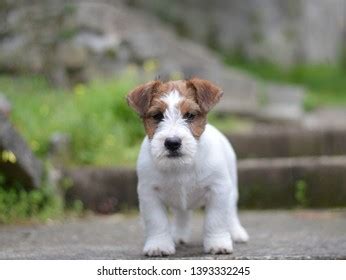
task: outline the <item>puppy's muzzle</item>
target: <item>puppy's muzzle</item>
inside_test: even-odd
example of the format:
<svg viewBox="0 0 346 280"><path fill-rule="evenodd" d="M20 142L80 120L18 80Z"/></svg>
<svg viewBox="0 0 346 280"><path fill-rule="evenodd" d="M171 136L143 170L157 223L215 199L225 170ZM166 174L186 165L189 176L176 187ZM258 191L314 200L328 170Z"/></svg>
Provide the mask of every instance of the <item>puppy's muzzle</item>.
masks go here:
<svg viewBox="0 0 346 280"><path fill-rule="evenodd" d="M182 142L181 138L177 137L170 137L165 139L164 145L166 148L170 153L170 155L179 156L178 151L182 144Z"/></svg>

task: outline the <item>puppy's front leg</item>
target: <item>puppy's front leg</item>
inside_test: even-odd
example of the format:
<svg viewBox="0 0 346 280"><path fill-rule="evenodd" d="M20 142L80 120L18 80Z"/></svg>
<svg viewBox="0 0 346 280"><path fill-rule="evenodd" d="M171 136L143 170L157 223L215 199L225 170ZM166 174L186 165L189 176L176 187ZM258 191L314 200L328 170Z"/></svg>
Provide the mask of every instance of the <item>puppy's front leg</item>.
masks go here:
<svg viewBox="0 0 346 280"><path fill-rule="evenodd" d="M229 224L230 194L230 190L222 186L213 186L210 190L209 195L206 206L206 213L204 227L204 249L205 253L218 254L229 254L233 252L233 246L231 237L229 231Z"/></svg>
<svg viewBox="0 0 346 280"><path fill-rule="evenodd" d="M144 189L139 187L139 196L140 210L141 216L144 222L146 235L146 239L143 251L144 254L148 256L164 256L171 255L175 253L175 247L174 242L170 234L169 222L168 219L166 209L162 202L159 198L157 192L152 188L148 188Z"/></svg>

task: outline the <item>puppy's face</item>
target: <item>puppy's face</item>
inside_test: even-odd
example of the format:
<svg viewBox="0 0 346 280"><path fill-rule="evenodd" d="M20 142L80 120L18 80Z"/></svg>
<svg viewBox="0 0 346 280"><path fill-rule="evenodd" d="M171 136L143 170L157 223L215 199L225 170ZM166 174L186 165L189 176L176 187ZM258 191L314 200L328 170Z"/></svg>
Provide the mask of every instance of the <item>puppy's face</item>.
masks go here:
<svg viewBox="0 0 346 280"><path fill-rule="evenodd" d="M193 164L198 145L198 140L204 131L207 119L207 114L212 107L217 103L222 95L222 90L208 81L195 78L189 80L171 81L167 82L153 81L140 86L136 88L128 94L127 99L130 106L139 114L143 121L146 132L150 141L150 151L154 161L159 168L166 169L184 166Z"/></svg>

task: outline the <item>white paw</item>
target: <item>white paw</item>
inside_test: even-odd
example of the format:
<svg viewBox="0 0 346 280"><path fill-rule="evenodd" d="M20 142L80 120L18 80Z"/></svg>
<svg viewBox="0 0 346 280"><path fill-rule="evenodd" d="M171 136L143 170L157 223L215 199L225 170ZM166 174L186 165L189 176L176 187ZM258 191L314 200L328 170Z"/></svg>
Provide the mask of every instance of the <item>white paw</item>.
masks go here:
<svg viewBox="0 0 346 280"><path fill-rule="evenodd" d="M231 254L233 251L233 246L232 241L229 235L222 235L224 236L220 236L208 237L204 239L204 249L205 253L214 254Z"/></svg>
<svg viewBox="0 0 346 280"><path fill-rule="evenodd" d="M231 236L233 241L239 243L243 243L248 242L249 238L249 236L245 229L240 225L239 225L232 227L231 232Z"/></svg>
<svg viewBox="0 0 346 280"><path fill-rule="evenodd" d="M169 237L165 237L151 238L146 241L143 251L144 255L151 257L159 257L171 255L175 253L175 246L173 241L171 237L167 236Z"/></svg>

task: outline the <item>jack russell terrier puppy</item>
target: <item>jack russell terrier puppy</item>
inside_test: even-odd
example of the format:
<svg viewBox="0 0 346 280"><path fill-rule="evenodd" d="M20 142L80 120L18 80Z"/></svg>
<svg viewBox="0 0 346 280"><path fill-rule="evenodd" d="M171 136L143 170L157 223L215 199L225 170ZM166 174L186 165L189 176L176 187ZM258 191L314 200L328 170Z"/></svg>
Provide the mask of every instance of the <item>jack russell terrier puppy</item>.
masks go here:
<svg viewBox="0 0 346 280"><path fill-rule="evenodd" d="M141 85L128 94L127 99L128 103L139 115L143 121L145 129L147 135L142 144L137 164L138 190L141 216L144 222L146 239L143 251L146 256L167 256L175 253L175 244L187 243L189 239L191 210L205 205L204 238L203 243L205 252L213 254L228 254L233 252L232 240L236 242L246 242L249 238L247 233L239 221L237 210L238 195L236 157L234 150L224 135L215 128L207 123L207 114L220 99L223 93L221 89L207 80L194 78L189 80L185 80L162 82L158 80ZM167 206L172 210L173 219L171 228L167 214Z"/></svg>

